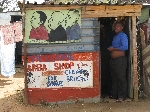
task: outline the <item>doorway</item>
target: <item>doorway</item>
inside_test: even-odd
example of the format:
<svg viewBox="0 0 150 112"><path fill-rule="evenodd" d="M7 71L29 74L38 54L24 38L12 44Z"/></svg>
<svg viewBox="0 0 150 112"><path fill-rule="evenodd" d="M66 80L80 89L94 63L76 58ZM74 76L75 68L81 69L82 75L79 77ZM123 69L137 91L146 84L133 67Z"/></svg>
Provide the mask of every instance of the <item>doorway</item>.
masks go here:
<svg viewBox="0 0 150 112"><path fill-rule="evenodd" d="M15 62L16 68L18 66L22 66L22 41L18 42L16 42L15 56ZM11 22L13 23L14 22L21 21L22 17L23 16L17 15L11 15Z"/></svg>
<svg viewBox="0 0 150 112"><path fill-rule="evenodd" d="M105 18L99 18L100 28L100 44L101 62L101 81L100 79L101 85L101 97L105 98L111 94L111 84L112 86L111 78L111 74L110 61L111 59L109 51L106 49L111 45L113 38L116 34L113 30L113 26L114 22L118 20L118 19L119 18L113 17L107 17ZM129 17L120 17L119 20L120 19L124 22L124 26L125 25L123 30L126 34L128 37L129 44L128 47L129 50L126 51L127 63L127 72L126 72L128 88L128 96L129 98L133 98L133 90L131 68L130 50L130 33L132 29L131 28L131 18Z"/></svg>

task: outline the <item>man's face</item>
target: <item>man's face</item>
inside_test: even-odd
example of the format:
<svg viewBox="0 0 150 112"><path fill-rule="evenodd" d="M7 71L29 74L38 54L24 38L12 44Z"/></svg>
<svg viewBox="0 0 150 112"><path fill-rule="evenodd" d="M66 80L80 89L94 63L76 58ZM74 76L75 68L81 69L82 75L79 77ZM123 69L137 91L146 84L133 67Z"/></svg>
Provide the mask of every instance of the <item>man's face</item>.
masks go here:
<svg viewBox="0 0 150 112"><path fill-rule="evenodd" d="M115 32L118 33L122 31L123 30L123 26L120 24L116 24L115 27Z"/></svg>
<svg viewBox="0 0 150 112"><path fill-rule="evenodd" d="M31 21L31 26L35 28L39 27L41 23L40 20L40 14L39 14L36 12L34 12L31 18L30 23Z"/></svg>

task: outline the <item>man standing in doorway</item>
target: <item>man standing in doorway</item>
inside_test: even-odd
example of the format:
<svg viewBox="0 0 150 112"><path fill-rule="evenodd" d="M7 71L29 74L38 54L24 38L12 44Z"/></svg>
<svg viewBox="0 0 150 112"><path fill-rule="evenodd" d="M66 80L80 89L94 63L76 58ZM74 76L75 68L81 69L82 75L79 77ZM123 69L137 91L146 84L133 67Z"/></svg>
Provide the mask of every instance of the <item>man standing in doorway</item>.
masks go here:
<svg viewBox="0 0 150 112"><path fill-rule="evenodd" d="M123 28L124 26L122 22L116 22L115 25L115 30L116 34L113 39L112 44L113 45L108 48L109 52L110 50L111 58L111 68L112 72L111 70L112 76L112 96L110 97L117 99L116 101L119 102L121 102L126 98L127 94L127 88L126 73L127 63L127 59L125 55L125 51L128 50L128 39L127 35L123 32Z"/></svg>

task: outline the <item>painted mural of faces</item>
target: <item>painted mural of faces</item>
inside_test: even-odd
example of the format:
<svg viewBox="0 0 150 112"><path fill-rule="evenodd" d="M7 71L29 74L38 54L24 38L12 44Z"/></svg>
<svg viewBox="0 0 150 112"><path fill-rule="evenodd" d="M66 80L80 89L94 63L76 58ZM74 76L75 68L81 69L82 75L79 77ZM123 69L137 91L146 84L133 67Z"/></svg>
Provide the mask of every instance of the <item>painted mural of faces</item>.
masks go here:
<svg viewBox="0 0 150 112"><path fill-rule="evenodd" d="M70 27L71 26L75 24L75 23L79 23L80 24L79 18L80 20L80 14L78 10L71 9L73 10L69 10L67 16L66 17L67 21L67 25L68 23Z"/></svg>
<svg viewBox="0 0 150 112"><path fill-rule="evenodd" d="M31 42L36 43L40 42L43 43L43 41L39 41L44 39L44 43L53 42L61 41L60 42L60 43L68 42L69 39L73 40L76 39L77 41L79 36L76 36L76 34L79 34L81 23L81 12L80 10L72 9L70 10L43 10L39 11L35 10L27 11L28 17L26 14L26 23L28 22L27 26L26 24L26 29L30 30L27 33L26 31L26 36L30 38L25 39L25 41L30 43ZM71 31L73 33L67 33ZM68 36L68 41L67 38L67 34ZM33 40L29 40L31 39L35 39ZM36 39L36 42L35 40Z"/></svg>
<svg viewBox="0 0 150 112"><path fill-rule="evenodd" d="M51 16L49 20L48 21L49 25L48 26L49 28L54 30L60 25L61 25L66 29L69 25L71 27L73 25L77 22L81 22L78 20L80 19L80 15L78 10L73 10L75 9L71 10L67 10L69 11L65 13L61 11L54 11ZM59 14L59 18L53 18L58 16Z"/></svg>
<svg viewBox="0 0 150 112"><path fill-rule="evenodd" d="M48 24L49 29L51 29L55 30L59 25L63 23L64 19L64 14L60 11L54 11L51 15L48 21L49 26ZM58 16L59 14L59 18L53 18Z"/></svg>
<svg viewBox="0 0 150 112"><path fill-rule="evenodd" d="M36 28L40 26L42 24L44 24L47 18L46 14L44 12L40 11L35 11L37 12L34 12L31 18L30 23L31 21L31 26L34 28Z"/></svg>

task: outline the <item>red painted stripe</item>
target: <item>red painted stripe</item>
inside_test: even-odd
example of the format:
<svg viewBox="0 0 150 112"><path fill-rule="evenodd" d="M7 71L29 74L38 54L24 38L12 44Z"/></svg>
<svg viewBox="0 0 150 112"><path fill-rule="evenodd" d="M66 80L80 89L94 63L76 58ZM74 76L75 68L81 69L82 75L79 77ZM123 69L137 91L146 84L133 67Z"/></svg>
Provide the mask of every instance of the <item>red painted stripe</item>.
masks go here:
<svg viewBox="0 0 150 112"><path fill-rule="evenodd" d="M57 75L63 75L64 73L64 71L54 71L50 70L48 71L42 72L42 76L46 76Z"/></svg>

